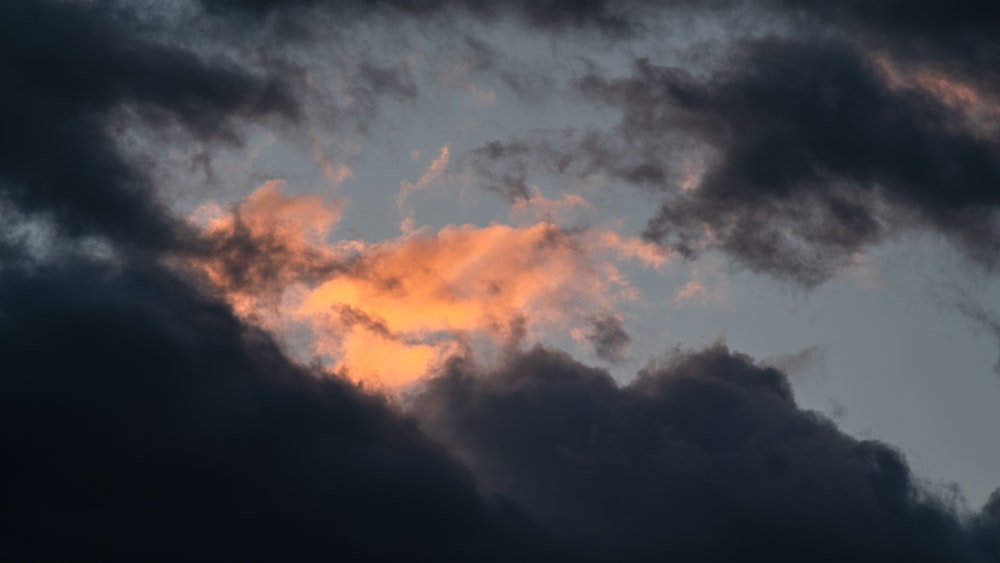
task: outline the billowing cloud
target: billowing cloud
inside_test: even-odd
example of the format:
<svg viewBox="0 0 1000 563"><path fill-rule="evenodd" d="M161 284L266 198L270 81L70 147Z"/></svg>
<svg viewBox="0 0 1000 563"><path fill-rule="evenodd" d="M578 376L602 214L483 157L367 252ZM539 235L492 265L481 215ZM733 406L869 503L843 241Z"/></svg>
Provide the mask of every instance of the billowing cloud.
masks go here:
<svg viewBox="0 0 1000 563"><path fill-rule="evenodd" d="M332 555L357 560L398 561L401 556L446 560L498 560L547 552L547 540L515 511L478 493L473 477L385 402L337 378L323 379L286 359L268 335L240 323L223 304L197 297L186 284L162 271L129 268L119 273L84 264L0 273L0 353L4 367L0 381L0 404L5 418L0 437L9 461L4 471L14 486L5 488L4 535L0 553L5 560L132 560L197 558L255 560L327 558Z"/></svg>
<svg viewBox="0 0 1000 563"><path fill-rule="evenodd" d="M444 376L430 381L414 405L424 429L450 448L482 478L483 487L510 495L551 526L557 535L600 559L640 561L657 560L668 554L698 561L877 561L881 560L970 561L995 557L995 539L991 539L996 499L969 527L950 507L923 493L900 454L884 444L847 437L823 416L797 408L785 375L717 345L699 352L683 353L649 368L630 384L622 388L604 371L584 366L562 353L539 348L513 358L499 368L485 370L468 361L454 361Z"/></svg>

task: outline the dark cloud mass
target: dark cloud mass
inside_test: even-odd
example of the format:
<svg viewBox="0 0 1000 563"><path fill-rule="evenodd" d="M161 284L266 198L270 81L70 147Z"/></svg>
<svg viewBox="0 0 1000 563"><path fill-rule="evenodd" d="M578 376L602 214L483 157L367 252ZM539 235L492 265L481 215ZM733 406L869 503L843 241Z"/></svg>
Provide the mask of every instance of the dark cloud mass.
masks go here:
<svg viewBox="0 0 1000 563"><path fill-rule="evenodd" d="M214 257L222 280L238 289L266 291L292 274L325 277L344 265L250 226L240 208L231 209L232 228L194 241L157 192L156 180L121 150L129 130L178 128L207 143L238 143L243 123L300 116L299 102L282 69L252 71L148 27L137 12L116 2L0 2L0 347L0 437L4 474L0 520L0 558L4 561L228 560L239 561L829 561L1000 562L1000 492L974 515L921 489L900 454L882 443L852 439L823 417L797 407L784 373L718 346L653 365L623 388L606 373L551 350L508 351L500 366L488 370L460 357L415 393L409 414L391 399L291 361L277 343L165 263ZM700 189L668 201L650 225L651 236L679 247L698 248L697 220L714 226L722 247L752 266L814 281L829 273L829 262L878 240L899 225L932 225L986 263L996 256L996 140L955 127L949 108L911 92L889 92L854 45L772 39L743 44L744 54L705 79L643 61L630 77L584 76L579 85L585 95L623 109L620 131L639 147L668 130L698 138L716 151ZM476 15L513 14L540 30L569 26L636 32L643 2L351 2L232 0L204 5L219 19L313 6L414 15L444 9ZM941 58L967 55L981 69L991 26L973 21L951 51L933 31L948 18L894 20L863 4L842 2L812 15L914 42ZM588 336L602 359L619 360L630 340L616 316L601 316ZM404 100L415 96L414 84L380 67L363 67L360 89L387 90ZM342 320L393 336L379 319L345 307ZM656 162L633 172L653 187L661 181ZM591 154L623 149L595 134ZM82 252L94 234L107 245L106 252ZM40 252L32 229L52 229Z"/></svg>
<svg viewBox="0 0 1000 563"><path fill-rule="evenodd" d="M480 497L471 475L422 437L413 423L395 413L388 404L340 379L322 379L288 362L268 336L240 324L223 305L196 297L181 281L155 270L133 269L112 273L85 264L0 275L0 350L5 473L2 548L3 560L299 560L303 559L398 560L400 553L420 560L508 560L524 549L530 529L514 508ZM536 543L531 551L546 553L546 543Z"/></svg>
<svg viewBox="0 0 1000 563"><path fill-rule="evenodd" d="M129 10L112 8L112 3L36 2L4 2L0 8L0 76L4 82L0 116L0 198L27 213L52 220L59 229L71 234L98 234L141 245L165 246L174 236L175 225L163 213L146 176L123 161L116 146L116 111L131 110L165 128L176 124L201 137L212 139L232 138L232 118L295 113L295 104L280 82L255 75L223 60L210 60L195 53L162 45L143 34Z"/></svg>
<svg viewBox="0 0 1000 563"><path fill-rule="evenodd" d="M784 374L719 346L681 356L649 369L630 385L620 388L606 372L581 365L564 354L537 348L493 372L484 372L466 363L456 362L445 376L431 381L416 406L427 432L453 447L490 489L512 496L568 541L609 560L660 560L666 555L686 561L986 561L992 555L989 507L967 531L944 504L920 492L902 456L885 444L848 438L820 415L797 408Z"/></svg>

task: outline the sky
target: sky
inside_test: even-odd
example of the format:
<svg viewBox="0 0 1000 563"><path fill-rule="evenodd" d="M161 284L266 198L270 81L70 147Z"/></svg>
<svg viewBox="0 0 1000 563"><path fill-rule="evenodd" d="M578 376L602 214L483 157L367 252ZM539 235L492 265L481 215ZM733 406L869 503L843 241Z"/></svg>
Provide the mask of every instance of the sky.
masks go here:
<svg viewBox="0 0 1000 563"><path fill-rule="evenodd" d="M0 553L5 560L228 560L643 561L1000 561L1000 190L1000 9L989 2L732 0L711 1L477 0L40 0L0 4L0 405L6 472Z"/></svg>

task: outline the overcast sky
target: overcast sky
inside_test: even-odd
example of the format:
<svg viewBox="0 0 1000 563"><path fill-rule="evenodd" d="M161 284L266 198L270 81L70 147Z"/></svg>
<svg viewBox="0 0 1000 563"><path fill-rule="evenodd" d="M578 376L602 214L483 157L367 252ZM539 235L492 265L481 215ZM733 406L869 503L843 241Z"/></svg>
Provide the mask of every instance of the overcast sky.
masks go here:
<svg viewBox="0 0 1000 563"><path fill-rule="evenodd" d="M180 0L168 3L49 0L0 5L0 222L0 408L7 413L2 436L14 470L3 520L13 560L117 558L439 560L853 560L1000 561L1000 284L1000 10L987 2L624 1Z"/></svg>

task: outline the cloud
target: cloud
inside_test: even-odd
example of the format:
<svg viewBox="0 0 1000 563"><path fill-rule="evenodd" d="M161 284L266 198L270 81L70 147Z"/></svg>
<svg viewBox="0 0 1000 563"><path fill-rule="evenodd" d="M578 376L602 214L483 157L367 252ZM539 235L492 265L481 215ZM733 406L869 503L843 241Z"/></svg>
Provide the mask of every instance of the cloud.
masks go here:
<svg viewBox="0 0 1000 563"><path fill-rule="evenodd" d="M993 188L1000 180L994 156L1000 149L996 142L962 126L962 113L949 98L891 86L866 55L850 45L836 42L769 38L746 41L706 80L678 68L658 66L647 60L637 60L632 76L614 79L592 74L579 81L583 94L623 110L616 134L640 143L647 139L662 147L661 136L686 135L701 141L711 156L697 189L672 191L648 225L647 236L692 257L707 248L719 248L749 268L815 286L849 264L853 254L898 232L917 227L938 230L987 269L995 266L1000 252L995 242L1000 234L1000 203Z"/></svg>
<svg viewBox="0 0 1000 563"><path fill-rule="evenodd" d="M0 438L9 461L2 523L5 530L0 555L4 560L309 559L320 557L397 561L402 557L462 560L548 554L548 542L514 506L479 494L473 478L385 401L338 379L323 379L288 360L271 338L235 318L226 304L207 297L159 264L167 254L197 252L176 235L183 227L158 200L153 181L121 153L118 111L137 111L143 118L126 126L180 126L207 140L228 142L238 119L275 114L294 116L295 106L278 84L187 50L179 43L156 42L130 11L112 3L40 2L0 4L0 68L4 74L5 96L0 109L0 191L4 219L0 249L0 408L5 413ZM280 223L288 218L320 230L336 220L337 213L275 198L272 185L246 202L234 223L213 223L209 238L229 228L252 239L261 233L260 217L267 217L276 236L288 235ZM84 251L95 234L117 252ZM244 286L274 276L253 271L235 282ZM37 249L29 237L44 237L47 248ZM260 268L259 254L245 262Z"/></svg>
<svg viewBox="0 0 1000 563"><path fill-rule="evenodd" d="M971 320L975 322L981 329L989 332L1000 346L1000 316L994 311L987 310L982 304L967 301L959 304L959 310ZM994 366L994 372L1000 375L1000 359L998 359Z"/></svg>
<svg viewBox="0 0 1000 563"><path fill-rule="evenodd" d="M511 218L530 216L537 220L543 220L562 224L564 216L568 215L573 210L577 208L591 210L595 207L578 194L564 193L559 199L552 199L545 197L537 187L533 187L531 195L526 198L517 199L512 204L510 214Z"/></svg>
<svg viewBox="0 0 1000 563"><path fill-rule="evenodd" d="M110 3L31 2L0 5L0 37L6 98L0 109L0 190L5 218L0 275L0 404L5 416L0 438L9 461L4 471L15 486L5 491L1 556L4 560L309 559L320 557L396 561L403 557L462 560L548 554L548 542L514 506L479 494L473 478L385 401L338 379L324 379L288 360L270 337L234 318L227 305L209 298L159 265L163 250L183 254L205 250L175 235L184 228L159 201L153 181L121 153L118 111L137 111L142 119L127 126L180 126L207 140L228 142L238 119L275 114L294 116L296 108L279 84L140 32L132 13ZM209 240L227 230L254 242L252 258L230 238L222 248L225 259L253 266L253 271L220 270L220 276L243 288L276 277L259 258L278 251L260 242L264 234L281 239L283 255L309 252L281 226L287 218L312 228L296 232L307 239L336 220L336 208L310 209L310 200L282 201L271 186L248 200L229 222L209 215ZM92 234L102 236L115 253L79 252ZM44 234L49 248L38 249L18 231Z"/></svg>
<svg viewBox="0 0 1000 563"><path fill-rule="evenodd" d="M285 180L276 179L267 182L238 204L227 208L213 202L204 204L194 211L188 221L202 233L196 249L189 249L175 257L174 261L205 276L212 286L222 291L237 313L246 317L251 317L276 331L282 327L280 308L284 291L294 283L315 283L342 269L351 249L351 244L329 245L325 242L331 230L340 221L344 200L327 201L319 196L307 194L287 198L281 190Z"/></svg>
<svg viewBox="0 0 1000 563"><path fill-rule="evenodd" d="M654 364L623 388L606 373L541 347L522 354L510 346L494 368L477 366L457 333L484 332L520 343L544 323L599 319L593 339L613 356L623 340L613 304L633 293L616 265L634 259L658 268L669 256L656 246L600 228L567 230L545 221L527 225L452 226L375 244L330 239L345 203L312 195L287 196L275 180L234 206L205 205L188 221L172 215L147 169L125 155L132 134L184 131L211 146L238 141L242 122L301 116L301 108L277 67L259 75L182 34L162 36L155 19L119 3L37 2L0 4L0 66L7 96L0 110L0 376L0 440L5 456L2 560L221 560L646 561L651 560L1000 561L1000 496L994 495L979 513L965 514L918 487L901 456L884 444L850 438L820 416L797 408L783 373L717 346ZM438 376L413 389L410 415L392 398L292 360L293 346L262 331L252 314L263 311L285 320L315 320L338 353L349 349L387 381L405 380L425 350L442 356L440 332L457 351ZM631 3L553 2L466 5L469 14L513 14L538 30L582 25L605 30L633 29ZM897 24L865 14L859 3L830 14L909 37L926 32L938 56L945 57L930 22L908 13ZM328 2L327 7L412 14L459 4ZM268 0L232 0L215 6L261 15L280 8ZM953 116L955 103L931 91L928 114ZM691 197L719 190L714 160ZM407 88L375 72L368 79L406 96ZM890 98L914 96L918 87L896 88ZM319 0L297 0L280 7L319 6ZM593 83L612 99L616 82ZM771 106L736 103L731 110Z"/></svg>
<svg viewBox="0 0 1000 563"><path fill-rule="evenodd" d="M638 57L629 76L609 76L595 65L576 80L576 90L586 98L620 111L621 121L612 129L581 127L539 131L485 144L472 152L471 166L487 185L512 203L528 197L532 173L585 177L598 175L664 195L660 210L651 218L645 235L693 259L708 250L722 250L743 267L813 287L846 269L854 256L885 240L914 229L940 232L975 262L992 271L1000 258L1000 209L994 188L1000 181L996 160L1000 79L989 57L999 47L991 10L976 2L926 6L920 16L896 1L873 6L847 0L810 5L780 0L753 2L716 2L704 8L680 1L669 6L674 11L760 23L769 33L738 27L722 38L695 41L691 50L673 54L684 66Z"/></svg>
<svg viewBox="0 0 1000 563"><path fill-rule="evenodd" d="M407 210L405 205L410 194L421 189L425 188L433 182L437 181L446 172L450 157L450 148L448 144L444 144L441 149L438 156L432 161L427 170L418 180L416 183L405 181L401 182L400 189L396 202L399 213L404 216L401 230L406 233L412 230L413 220L412 210Z"/></svg>
<svg viewBox="0 0 1000 563"><path fill-rule="evenodd" d="M391 18L426 19L448 16L470 17L486 21L494 21L501 18L514 19L531 27L552 31L578 30L582 29L596 31L610 37L628 36L639 32L643 26L643 17L656 2L645 0L589 0L582 2L559 0L519 0L495 3L461 0L432 0L424 2L414 2L407 0L382 0L370 1L348 0L225 0L210 2L202 0L205 7L210 13L227 16L238 14L254 20L266 20L277 16L296 19L300 25L304 15L325 12L344 18L352 18L379 15Z"/></svg>
<svg viewBox="0 0 1000 563"><path fill-rule="evenodd" d="M882 443L852 439L819 414L797 408L784 374L718 345L698 352L682 353L641 373L633 382L621 388L605 371L584 366L562 353L536 348L495 369L482 369L467 361L455 361L443 377L431 380L414 404L423 428L457 454L481 478L484 488L510 495L551 526L558 536L599 559L646 561L670 556L699 561L763 561L767 560L870 561L889 559L933 561L972 561L991 553L988 527L967 529L951 508L921 492L901 454ZM994 521L989 508L975 519L982 525Z"/></svg>
<svg viewBox="0 0 1000 563"><path fill-rule="evenodd" d="M708 291L702 282L696 279L692 279L685 283L677 292L673 300L677 304L692 302L705 303L709 300L709 295Z"/></svg>
<svg viewBox="0 0 1000 563"><path fill-rule="evenodd" d="M667 135L647 135L642 138L606 134L602 130L566 128L567 129L534 131L529 135L505 140L493 140L473 150L470 159L471 168L485 183L484 188L500 195L513 205L533 197L528 185L529 174L536 169L548 174L585 178L597 175L604 175L613 179L657 191L670 181L684 182L674 178L681 172L665 158L683 148L683 143ZM689 176L692 170L689 165L683 172Z"/></svg>
<svg viewBox="0 0 1000 563"><path fill-rule="evenodd" d="M206 249L187 263L206 276L242 317L254 320L281 334L305 327L310 336L312 354L328 359L333 369L356 379L395 387L418 379L478 338L500 345L528 337L534 342L578 321L594 324L598 354L610 359L619 357L628 341L619 318L608 315L619 303L635 299L637 294L618 266L629 261L658 268L668 260L657 246L601 228L567 231L546 220L515 227L500 224L449 226L434 232L423 228L385 242L328 241L330 230L341 215L340 203L327 204L315 195L286 195L279 191L280 182L270 182L227 211L212 203L203 207L217 214L201 220Z"/></svg>
<svg viewBox="0 0 1000 563"><path fill-rule="evenodd" d="M959 313L973 323L977 332L986 332L1000 348L1000 313L986 305L982 296L976 296L971 289L956 283L950 283L934 289L934 298L944 306L956 309ZM994 365L993 371L1000 376L1000 358Z"/></svg>
<svg viewBox="0 0 1000 563"><path fill-rule="evenodd" d="M242 324L221 303L197 297L185 283L159 270L127 268L114 274L99 266L66 264L25 272L0 271L0 354L4 365L0 397L5 420L0 437L9 460L4 473L16 486L5 491L3 558L10 560L115 560L199 558L257 560L339 557L386 561L412 557L440 560L500 559L546 553L546 541L518 535L532 527L516 512L478 493L473 477L423 436L414 425L383 400L337 378L323 379L288 361L267 334Z"/></svg>
<svg viewBox="0 0 1000 563"><path fill-rule="evenodd" d="M890 50L897 56L908 60L929 61L941 64L995 87L998 76L990 55L1000 41L997 34L1000 29L1000 12L995 5L974 0L964 0L946 4L924 1L913 3L897 0L881 2L877 5L851 0L839 0L806 6L791 0L778 0L761 4L777 11L787 11L813 29L823 29L856 39L860 43Z"/></svg>
<svg viewBox="0 0 1000 563"><path fill-rule="evenodd" d="M586 338L592 345L598 357L609 362L618 363L624 360L624 355L632 339L625 330L621 317L611 314L594 315L590 320L591 331L586 334Z"/></svg>
<svg viewBox="0 0 1000 563"><path fill-rule="evenodd" d="M813 373L820 373L825 375L826 371L825 360L825 350L820 346L810 346L796 352L788 354L780 354L766 359L764 363L769 366L779 370L793 378L802 378Z"/></svg>
<svg viewBox="0 0 1000 563"><path fill-rule="evenodd" d="M131 11L104 3L54 2L5 3L0 9L0 33L2 37L4 100L0 107L0 197L31 217L50 221L54 227L73 235L101 235L137 246L172 244L177 226L163 211L148 177L120 155L116 131L124 111L139 120L168 128L177 126L202 139L233 140L239 119L295 115L298 108L280 81L251 73L224 58L207 57L180 47L160 44L130 25ZM38 35L38 29L46 30L44 39Z"/></svg>

